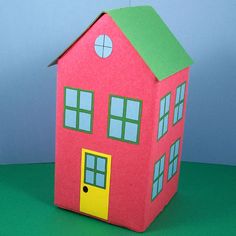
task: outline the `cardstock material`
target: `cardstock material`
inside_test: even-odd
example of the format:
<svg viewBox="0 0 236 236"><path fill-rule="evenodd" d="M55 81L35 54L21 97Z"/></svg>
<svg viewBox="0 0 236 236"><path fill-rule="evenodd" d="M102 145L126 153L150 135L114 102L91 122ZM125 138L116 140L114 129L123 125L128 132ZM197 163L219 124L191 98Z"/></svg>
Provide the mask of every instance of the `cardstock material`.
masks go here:
<svg viewBox="0 0 236 236"><path fill-rule="evenodd" d="M155 75L158 80L162 80L179 71L191 65L192 64L192 60L185 51L160 17L155 11L152 7L146 6L141 7L136 7L117 9L112 10L107 12L120 28L140 55L144 60L150 68Z"/></svg>
<svg viewBox="0 0 236 236"><path fill-rule="evenodd" d="M189 67L183 69L161 81L157 80L156 76L120 28L109 14L103 14L62 56L57 59L58 66L57 83L56 143L55 194L55 204L60 207L101 219L109 223L125 227L140 232L144 231L169 202L177 190L181 158L186 105L186 99L184 99L183 118L173 126L173 120L176 90L181 83L186 82L185 98L187 95ZM89 172L87 182L84 182L82 150L88 150L92 153L99 153L110 156L109 178L110 186L108 193L108 215L103 217L96 213L90 214L85 210L81 210L81 193L85 184L90 192L90 183L95 183ZM65 88L78 89L82 91L93 91L93 115L92 120L93 128L91 133L82 132L64 127L64 120ZM114 115L126 112L125 116L131 124L140 114L140 126L138 136L138 142L128 142L132 135L130 126L125 140L116 140L108 136L109 112ZM161 139L157 140L160 105L161 98L170 92L170 101L168 131ZM153 170L155 163L165 154L164 176L162 190L156 198L152 201ZM112 41L112 53L105 59L96 54L94 43L99 35L107 35ZM179 153L177 171L171 179L167 181L170 151L170 147L178 139L180 139ZM124 102L115 99L114 110L109 111L110 95L118 97L130 98ZM75 105L71 98L76 95L70 93L67 103ZM137 101L141 101L142 105L138 105ZM88 103L82 103L84 107Z"/></svg>

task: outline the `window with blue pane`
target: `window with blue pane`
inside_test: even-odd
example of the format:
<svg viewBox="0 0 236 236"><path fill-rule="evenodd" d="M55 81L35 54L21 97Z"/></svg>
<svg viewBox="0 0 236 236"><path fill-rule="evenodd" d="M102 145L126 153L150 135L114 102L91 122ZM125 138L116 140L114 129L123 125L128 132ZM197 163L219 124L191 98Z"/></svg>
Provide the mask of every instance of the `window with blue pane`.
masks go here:
<svg viewBox="0 0 236 236"><path fill-rule="evenodd" d="M170 93L166 95L161 99L160 104L159 120L158 129L158 134L157 136L158 140L167 133L168 129L169 109L170 111Z"/></svg>
<svg viewBox="0 0 236 236"><path fill-rule="evenodd" d="M179 151L180 139L178 139L175 143L171 145L170 152L169 160L168 175L168 180L169 180L174 176L177 171L178 163Z"/></svg>
<svg viewBox="0 0 236 236"><path fill-rule="evenodd" d="M65 92L64 109L64 127L89 133L92 133L93 111L93 92L91 91L84 90L66 87L65 86L64 94Z"/></svg>
<svg viewBox="0 0 236 236"><path fill-rule="evenodd" d="M152 191L152 200L154 200L161 191L163 187L164 173L164 169L165 155L164 155L155 163L154 168L153 180Z"/></svg>
<svg viewBox="0 0 236 236"><path fill-rule="evenodd" d="M184 104L185 90L186 84L184 81L184 83L177 87L176 91L176 95L174 111L174 116L173 123L175 124L180 120L182 119L183 113Z"/></svg>
<svg viewBox="0 0 236 236"><path fill-rule="evenodd" d="M98 156L88 153L86 153L85 156L85 167L84 182L91 185L101 188L106 188L106 180L107 166L107 162L106 158Z"/></svg>
<svg viewBox="0 0 236 236"><path fill-rule="evenodd" d="M106 58L110 56L112 52L112 42L111 38L107 35L103 34L104 35L100 35L96 38L94 46L96 54L100 57L102 58Z"/></svg>
<svg viewBox="0 0 236 236"><path fill-rule="evenodd" d="M138 143L139 141L139 136L141 116L142 105L142 101L129 98L128 98L116 96L110 96L109 114L108 133L108 137L126 142L134 143Z"/></svg>

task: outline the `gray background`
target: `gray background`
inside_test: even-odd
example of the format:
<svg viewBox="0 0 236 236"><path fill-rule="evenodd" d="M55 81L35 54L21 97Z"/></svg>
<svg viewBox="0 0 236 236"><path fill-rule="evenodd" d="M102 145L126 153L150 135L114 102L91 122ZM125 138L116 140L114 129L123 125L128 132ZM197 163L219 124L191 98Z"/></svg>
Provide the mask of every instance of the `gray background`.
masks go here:
<svg viewBox="0 0 236 236"><path fill-rule="evenodd" d="M47 64L53 59L67 46L74 40L98 13L105 9L129 6L129 0L110 1L101 0L97 1L93 0L82 1L74 0L41 0L36 1L24 0L6 1L0 0L0 116L0 163L49 162L54 161L55 123L55 112L56 68L46 68ZM192 0L179 0L139 1L131 0L131 6L148 4L154 7L195 61L192 67L190 81L183 159L194 162L220 163L236 165L236 155L234 143L236 139L236 34L235 28L236 16L236 0L206 0L202 1Z"/></svg>

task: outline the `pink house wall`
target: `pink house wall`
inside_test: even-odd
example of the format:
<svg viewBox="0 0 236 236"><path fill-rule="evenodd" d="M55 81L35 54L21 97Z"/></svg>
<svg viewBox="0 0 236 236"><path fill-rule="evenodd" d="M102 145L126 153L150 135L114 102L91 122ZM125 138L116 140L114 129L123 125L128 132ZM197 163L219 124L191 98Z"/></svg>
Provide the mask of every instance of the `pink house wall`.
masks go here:
<svg viewBox="0 0 236 236"><path fill-rule="evenodd" d="M184 118L174 127L168 127L168 135L158 142L156 141L160 99L166 92L171 90L171 103L169 125L172 126L175 89L182 81L187 79L188 69L184 70L161 82L158 82L143 60L109 16L104 14L58 62L57 89L56 141L55 199L55 204L60 207L79 212L80 186L81 149L85 148L112 155L109 212L108 222L126 227L138 231L143 231L171 198L176 191L178 180L178 172L169 183L167 183L168 153L170 146L178 136L182 139ZM139 144L132 144L107 138L108 110L109 94L139 99L143 100ZM63 124L64 102L64 86L94 91L94 108L93 133L89 134L64 128ZM159 159L164 152L166 153L165 167L164 190L153 202L151 201L152 179L154 163ZM113 50L111 56L105 59L98 58L94 50L94 40L101 34L106 34L113 40ZM180 155L182 150L182 145L180 145ZM168 151L164 150L168 145Z"/></svg>
<svg viewBox="0 0 236 236"><path fill-rule="evenodd" d="M155 143L153 140L152 159L150 162L151 176L148 180L148 188L152 189L153 180L154 164L165 154L164 174L163 189L161 193L151 202L151 191L148 192L148 196L149 200L147 203L146 222L146 228L163 209L177 191L180 169L180 165L182 154L182 149L184 128L186 108L186 104L187 100L188 90L189 68L187 68L167 78L156 85L156 98L154 120L156 121L156 125L152 133L152 137L154 137ZM171 94L168 128L168 132L161 139L157 141L158 126L160 107L160 101L162 97L163 97L170 92ZM184 99L183 118L178 122L173 126L174 110L176 94L176 88L185 81L186 83L185 94ZM177 170L176 174L168 181L168 170L169 164L170 146L180 137L179 156L178 161Z"/></svg>
<svg viewBox="0 0 236 236"><path fill-rule="evenodd" d="M111 180L108 222L130 228L139 231L144 229L144 224L145 200L147 192L151 190L147 188L148 164L150 162L152 126L148 125L152 122L155 91L154 85L158 83L155 77L129 42L108 15L103 15L89 30L58 62L57 95L56 149L55 205L78 212L79 212L80 190L80 177L81 149L85 148L112 155L111 172ZM140 138L139 145L119 141L107 138L108 108L109 94L112 94L143 100L143 106L141 119ZM66 86L94 91L94 111L93 134L88 134L63 128L64 94L64 87ZM94 50L94 42L98 35L106 33L113 41L113 52L108 58L102 59L97 56Z"/></svg>

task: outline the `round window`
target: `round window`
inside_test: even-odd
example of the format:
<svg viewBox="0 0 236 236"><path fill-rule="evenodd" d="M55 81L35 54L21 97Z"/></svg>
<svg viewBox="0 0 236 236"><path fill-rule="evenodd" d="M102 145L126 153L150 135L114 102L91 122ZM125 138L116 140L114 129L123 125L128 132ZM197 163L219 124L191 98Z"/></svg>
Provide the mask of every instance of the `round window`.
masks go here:
<svg viewBox="0 0 236 236"><path fill-rule="evenodd" d="M102 58L106 58L110 56L112 52L112 41L110 37L106 35L100 35L96 38L94 47L97 55Z"/></svg>

